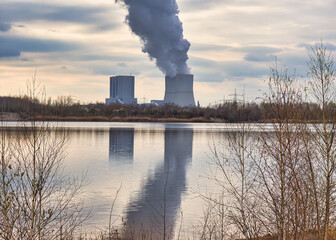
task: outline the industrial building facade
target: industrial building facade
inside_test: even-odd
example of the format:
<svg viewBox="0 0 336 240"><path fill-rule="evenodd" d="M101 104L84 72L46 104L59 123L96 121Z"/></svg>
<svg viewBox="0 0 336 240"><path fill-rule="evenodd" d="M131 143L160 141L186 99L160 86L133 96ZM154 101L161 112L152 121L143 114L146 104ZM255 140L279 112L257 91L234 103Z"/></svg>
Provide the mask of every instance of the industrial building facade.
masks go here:
<svg viewBox="0 0 336 240"><path fill-rule="evenodd" d="M135 86L134 88L135 82L135 77L133 76L122 76L118 75L120 76L114 76L110 77L110 98L106 98L106 104L114 103L129 104L136 104L138 99L134 98L134 92Z"/></svg>

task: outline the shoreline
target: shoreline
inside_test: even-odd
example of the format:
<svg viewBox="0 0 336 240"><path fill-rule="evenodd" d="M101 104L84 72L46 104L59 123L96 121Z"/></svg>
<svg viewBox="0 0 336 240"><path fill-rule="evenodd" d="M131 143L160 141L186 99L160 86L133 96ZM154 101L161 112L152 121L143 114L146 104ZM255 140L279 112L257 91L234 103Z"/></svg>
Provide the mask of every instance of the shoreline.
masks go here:
<svg viewBox="0 0 336 240"><path fill-rule="evenodd" d="M175 118L169 117L165 118L141 117L117 117L95 116L68 116L64 117L60 116L41 116L41 115L34 117L22 117L17 113L0 113L0 121L9 122L28 121L67 122L127 122L162 123L254 123L275 124L281 122L280 120L276 119L264 119L259 121L255 121L229 122L227 120L216 118L207 119L203 117L187 118ZM295 123L318 124L323 122L319 121L306 120L308 121L300 120L291 120L290 123Z"/></svg>
<svg viewBox="0 0 336 240"><path fill-rule="evenodd" d="M33 121L31 120L38 121L44 121L67 122L161 122L184 123L214 123L218 121L201 118L192 118L188 119L174 118L161 118L139 117L110 117L98 116L86 117L70 116L66 117L54 116L38 116L34 118L28 118L24 119L18 116L14 117L8 117L10 118L4 117L0 118L0 121Z"/></svg>

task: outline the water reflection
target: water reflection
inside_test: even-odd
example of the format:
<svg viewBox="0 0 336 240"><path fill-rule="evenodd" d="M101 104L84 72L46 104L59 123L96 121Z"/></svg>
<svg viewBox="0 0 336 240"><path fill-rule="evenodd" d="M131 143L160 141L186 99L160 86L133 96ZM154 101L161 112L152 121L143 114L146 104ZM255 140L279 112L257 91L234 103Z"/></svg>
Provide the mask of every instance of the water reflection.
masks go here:
<svg viewBox="0 0 336 240"><path fill-rule="evenodd" d="M133 161L134 157L134 128L116 129L118 128L110 128L109 133L109 160L110 162L117 161Z"/></svg>
<svg viewBox="0 0 336 240"><path fill-rule="evenodd" d="M135 200L131 201L127 209L127 223L128 230L138 236L148 230L156 240L164 234L166 239L172 238L175 221L178 216L179 210L181 203L182 194L186 189L186 173L188 164L192 158L193 130L183 129L165 129L164 161L156 167L154 173L148 176L143 185L141 191Z"/></svg>
<svg viewBox="0 0 336 240"><path fill-rule="evenodd" d="M202 215L203 202L200 198L195 198L190 189L214 189L218 187L205 179L198 178L208 169L207 156L209 149L209 143L221 141L225 135L219 130L217 125L197 124L131 123L78 123L70 122L62 123L69 131L69 145L67 149L67 156L64 160L66 173L76 178L86 171L89 183L85 188L84 194L79 197L85 201L85 207L93 214L84 229L105 229L109 222L111 206L117 190L122 182L122 187L114 206L113 213L113 222L116 217L115 226L121 225L121 217L133 227L142 223L152 226L155 231L162 232L163 226L163 216L164 202L166 202L166 221L168 230L172 229L174 220L179 217L179 209L183 207L183 223L184 229L189 229L197 224ZM20 136L17 128L11 127L7 129L13 134ZM176 222L175 232L179 230L179 221ZM164 189L166 181L166 201L164 201ZM189 164L192 157L192 166ZM168 181L165 180L168 172ZM188 184L188 192L185 185Z"/></svg>

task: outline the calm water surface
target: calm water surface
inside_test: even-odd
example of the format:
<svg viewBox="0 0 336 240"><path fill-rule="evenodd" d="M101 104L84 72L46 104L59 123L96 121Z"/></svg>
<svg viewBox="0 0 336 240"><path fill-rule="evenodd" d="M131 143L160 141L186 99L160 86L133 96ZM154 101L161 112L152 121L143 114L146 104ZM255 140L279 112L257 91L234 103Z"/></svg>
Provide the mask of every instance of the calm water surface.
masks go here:
<svg viewBox="0 0 336 240"><path fill-rule="evenodd" d="M175 226L181 222L183 212L183 226L187 229L198 224L203 215L204 203L198 196L197 192L214 191L216 187L213 181L206 178L206 174L209 173L209 163L211 156L211 146L213 142L223 142L223 129L232 128L228 124L189 123L88 123L70 122L57 124L69 129L69 141L65 163L67 172L76 177L86 171L89 183L85 189L83 196L86 208L92 211L92 216L88 222L89 226L105 229L108 225L111 206L117 191L121 185L120 191L113 208L113 219L117 219L115 224L121 224L123 220L134 225L145 224L161 224L162 218L162 212L166 209L166 219L168 223ZM17 123L9 123L9 126L15 126Z"/></svg>

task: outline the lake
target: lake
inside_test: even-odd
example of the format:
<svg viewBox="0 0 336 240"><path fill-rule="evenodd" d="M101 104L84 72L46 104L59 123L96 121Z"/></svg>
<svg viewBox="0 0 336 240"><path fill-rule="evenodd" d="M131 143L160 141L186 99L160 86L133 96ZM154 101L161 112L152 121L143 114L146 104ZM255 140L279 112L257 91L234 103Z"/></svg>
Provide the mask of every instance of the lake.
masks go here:
<svg viewBox="0 0 336 240"><path fill-rule="evenodd" d="M164 223L176 231L182 225L182 229L189 235L193 228L200 224L205 207L203 200L199 197L199 193L216 192L217 185L207 177L212 156L211 149L215 142L220 148L225 141L225 132L236 128L236 125L224 124L194 123L112 123L68 122L55 124L69 129L67 153L65 160L66 171L72 176L79 176L86 172L88 182L82 195L87 211L92 211L92 215L84 229L104 230L108 227L111 208L118 190L120 190L113 206L112 219L117 227L124 222L129 226L136 228L140 226L147 225L154 229L159 228ZM17 122L9 122L6 126L11 127L17 126Z"/></svg>

